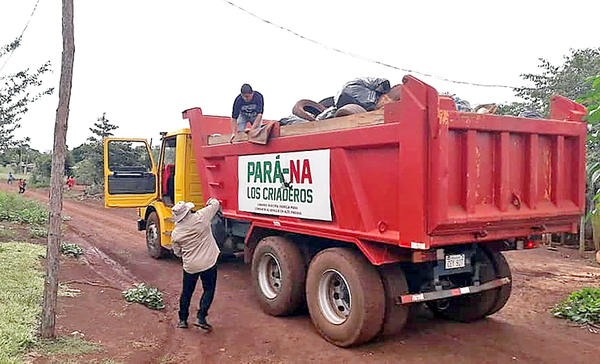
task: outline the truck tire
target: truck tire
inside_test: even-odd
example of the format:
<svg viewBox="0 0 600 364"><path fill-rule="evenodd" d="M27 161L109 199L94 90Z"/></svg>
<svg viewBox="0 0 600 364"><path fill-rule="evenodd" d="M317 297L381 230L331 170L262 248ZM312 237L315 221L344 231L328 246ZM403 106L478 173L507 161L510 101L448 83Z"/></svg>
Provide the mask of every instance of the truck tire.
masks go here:
<svg viewBox="0 0 600 364"><path fill-rule="evenodd" d="M386 305L383 283L375 267L359 253L347 248L330 248L322 251L313 258L309 266L306 285L308 307L312 322L323 337L330 342L341 347L346 347L370 341L381 331L384 321Z"/></svg>
<svg viewBox="0 0 600 364"><path fill-rule="evenodd" d="M507 277L511 280L508 284L502 286L494 290L497 296L496 301L491 310L487 315L491 315L497 312L503 308L508 301L511 294L512 288L512 277L510 267L508 263L502 253L497 251L489 251L489 254L492 264L494 267L496 279Z"/></svg>
<svg viewBox="0 0 600 364"><path fill-rule="evenodd" d="M411 305L396 305L395 298L409 293L408 284L403 270L398 266L390 266L380 268L379 272L381 276L385 293L385 317L382 332L383 336L392 336L400 333L405 326L411 311Z"/></svg>
<svg viewBox="0 0 600 364"><path fill-rule="evenodd" d="M304 99L297 102L293 108L292 113L297 116L306 120L314 121L317 115L318 115L326 109L322 105L311 100Z"/></svg>
<svg viewBox="0 0 600 364"><path fill-rule="evenodd" d="M267 313L274 316L278 316L290 314L298 310L305 302L306 265L302 254L298 246L288 239L280 236L270 236L262 239L259 243L253 255L251 274L255 293L262 309Z"/></svg>
<svg viewBox="0 0 600 364"><path fill-rule="evenodd" d="M347 104L338 109L335 114L335 117L340 117L345 116L367 112L368 111L361 106L357 104Z"/></svg>
<svg viewBox="0 0 600 364"><path fill-rule="evenodd" d="M482 292L460 296L453 298L431 302L428 305L435 315L462 322L472 322L486 317L493 309L498 297L496 290L488 290ZM495 279L495 270L487 250L483 249L481 253L482 260L481 265L481 282L484 283Z"/></svg>
<svg viewBox="0 0 600 364"><path fill-rule="evenodd" d="M159 220L156 212L152 212L148 217L146 224L146 238L147 250L149 254L152 258L159 259L165 256L169 252L161 244L161 232Z"/></svg>

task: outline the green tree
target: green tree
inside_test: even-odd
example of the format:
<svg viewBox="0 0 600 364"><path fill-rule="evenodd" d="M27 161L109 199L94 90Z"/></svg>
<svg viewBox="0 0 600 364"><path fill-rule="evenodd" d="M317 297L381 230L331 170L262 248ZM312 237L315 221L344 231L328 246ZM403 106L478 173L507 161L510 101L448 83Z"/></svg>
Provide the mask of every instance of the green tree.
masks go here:
<svg viewBox="0 0 600 364"><path fill-rule="evenodd" d="M90 127L89 130L94 134L88 138L88 141L95 143L103 143L104 138L110 137L115 135L111 132L119 127L111 123L106 117L106 113L104 112L101 117L97 119L98 123L94 123L94 127Z"/></svg>
<svg viewBox="0 0 600 364"><path fill-rule="evenodd" d="M71 152L73 160L73 163L76 164L84 160L90 152L91 146L89 143L84 143L79 146L73 149Z"/></svg>
<svg viewBox="0 0 600 364"><path fill-rule="evenodd" d="M592 83L585 81L592 77L600 74L600 48L588 48L584 49L571 49L569 54L564 57L564 63L558 66L552 64L546 59L540 58L540 73L521 74L521 77L534 85L515 88L515 92L523 101L499 106L499 113L507 115L517 115L522 112L527 111L537 112L541 116L547 116L549 112L549 103L551 95L558 94L573 99L578 99L589 93L592 89Z"/></svg>
<svg viewBox="0 0 600 364"><path fill-rule="evenodd" d="M89 141L73 149L74 174L77 179L83 183L98 184L103 184L104 178L104 157L103 144L104 138L114 136L113 131L119 127L111 123L106 117L106 112L99 117L93 127L88 128L93 134L86 140Z"/></svg>
<svg viewBox="0 0 600 364"><path fill-rule="evenodd" d="M16 73L0 76L0 152L4 152L10 147L15 145L14 134L15 130L20 127L21 116L27 112L30 104L38 100L45 95L49 95L53 93L53 88L41 88L42 84L42 76L51 70L49 61L34 70L26 69ZM11 43L0 48L0 61L4 58L9 56L12 52L20 46L20 37Z"/></svg>
<svg viewBox="0 0 600 364"><path fill-rule="evenodd" d="M35 166L31 174L31 183L42 186L48 186L50 182L51 173L52 167L52 153L50 152L40 153L34 150L37 154L33 154L33 159ZM73 167L74 167L70 153L65 153L65 159L64 176L73 175Z"/></svg>
<svg viewBox="0 0 600 364"><path fill-rule="evenodd" d="M31 179L31 183L35 185L48 186L50 182L50 178L52 166L52 153L46 152L39 155L35 163L35 167L32 172Z"/></svg>
<svg viewBox="0 0 600 364"><path fill-rule="evenodd" d="M588 84L592 87L588 93L578 100L580 102L587 106L588 110L588 114L586 119L589 125L589 130L587 143L588 175L590 186L596 186L600 184L600 73L596 76L588 78Z"/></svg>

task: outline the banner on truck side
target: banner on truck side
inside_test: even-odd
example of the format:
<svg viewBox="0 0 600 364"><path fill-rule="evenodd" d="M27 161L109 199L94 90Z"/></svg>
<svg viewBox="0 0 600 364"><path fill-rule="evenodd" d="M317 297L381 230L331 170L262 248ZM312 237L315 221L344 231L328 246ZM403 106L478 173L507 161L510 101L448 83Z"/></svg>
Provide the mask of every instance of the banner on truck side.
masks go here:
<svg viewBox="0 0 600 364"><path fill-rule="evenodd" d="M272 215L288 216L307 219L331 221L330 188L330 150L309 151L243 156L238 158L238 176L239 180L238 201L239 210L249 212Z"/></svg>

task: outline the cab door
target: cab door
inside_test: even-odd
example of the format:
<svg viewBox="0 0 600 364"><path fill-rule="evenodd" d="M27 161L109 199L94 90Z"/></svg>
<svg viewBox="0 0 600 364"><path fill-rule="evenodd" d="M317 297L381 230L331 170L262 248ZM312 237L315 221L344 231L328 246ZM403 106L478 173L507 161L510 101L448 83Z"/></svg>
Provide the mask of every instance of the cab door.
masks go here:
<svg viewBox="0 0 600 364"><path fill-rule="evenodd" d="M104 166L105 200L105 207L143 207L147 206L158 197L157 170L152 155L151 148L145 139L105 138L104 143Z"/></svg>

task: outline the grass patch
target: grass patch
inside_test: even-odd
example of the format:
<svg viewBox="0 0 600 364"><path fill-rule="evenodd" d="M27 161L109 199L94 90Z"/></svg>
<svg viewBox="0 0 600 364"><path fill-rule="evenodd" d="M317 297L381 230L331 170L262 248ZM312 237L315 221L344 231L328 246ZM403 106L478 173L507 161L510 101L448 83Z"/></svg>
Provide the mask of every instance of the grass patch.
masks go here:
<svg viewBox="0 0 600 364"><path fill-rule="evenodd" d="M592 325L600 323L600 288L584 288L584 289L571 293L567 298L557 304L554 309L553 312L556 317L565 318L579 324L583 324Z"/></svg>
<svg viewBox="0 0 600 364"><path fill-rule="evenodd" d="M176 362L176 361L172 356L166 355L168 356L162 356L157 359L157 363L160 364L172 364Z"/></svg>
<svg viewBox="0 0 600 364"><path fill-rule="evenodd" d="M165 308L163 301L163 294L157 288L153 287L147 286L144 283L134 284L135 287L121 293L127 302L134 302L142 304L152 309L160 310Z"/></svg>
<svg viewBox="0 0 600 364"><path fill-rule="evenodd" d="M59 296L57 297L76 297L81 295L81 290L72 288L68 286L69 285L63 283L59 283L57 295Z"/></svg>
<svg viewBox="0 0 600 364"><path fill-rule="evenodd" d="M0 363L20 363L23 354L37 342L37 330L41 308L44 280L44 275L40 268L39 257L45 255L45 247L26 243L12 243L0 243Z"/></svg>
<svg viewBox="0 0 600 364"><path fill-rule="evenodd" d="M47 237L48 235L48 231L46 226L33 226L29 228L29 237L32 238L36 238Z"/></svg>
<svg viewBox="0 0 600 364"><path fill-rule="evenodd" d="M77 336L72 336L68 337L57 337L56 339L48 340L40 340L38 345L36 347L36 352L46 356L61 355L76 356L101 351L102 349L100 345L85 340Z"/></svg>
<svg viewBox="0 0 600 364"><path fill-rule="evenodd" d="M10 193L0 192L0 221L5 221L23 224L27 224L37 226L44 226L47 224L49 214L46 206L37 201L24 198L18 194Z"/></svg>
<svg viewBox="0 0 600 364"><path fill-rule="evenodd" d="M16 180L12 183L16 185L18 178L27 179L29 176L26 174L15 173L16 169L11 167L4 167L0 166L0 182L6 183L7 181L9 172L11 172Z"/></svg>
<svg viewBox="0 0 600 364"><path fill-rule="evenodd" d="M83 248L80 246L76 244L68 243L61 243L60 248L62 254L76 258L84 253Z"/></svg>
<svg viewBox="0 0 600 364"><path fill-rule="evenodd" d="M0 238L14 238L18 236L18 232L11 228L6 226L0 225Z"/></svg>

